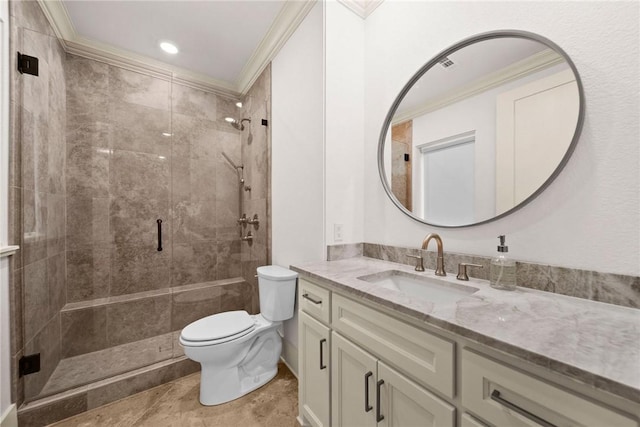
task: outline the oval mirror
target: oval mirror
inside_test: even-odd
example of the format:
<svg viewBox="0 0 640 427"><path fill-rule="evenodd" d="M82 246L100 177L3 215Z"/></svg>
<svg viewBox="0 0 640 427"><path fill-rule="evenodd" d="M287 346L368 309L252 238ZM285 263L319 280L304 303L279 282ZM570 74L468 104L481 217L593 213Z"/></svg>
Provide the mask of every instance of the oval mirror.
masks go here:
<svg viewBox="0 0 640 427"><path fill-rule="evenodd" d="M391 200L406 214L423 223L444 227L462 227L484 223L507 215L531 201L549 185L567 162L579 137L584 115L584 96L581 82L575 66L565 52L552 42L538 35L520 31L497 31L478 35L462 41L440 53L421 68L404 87L394 102L383 124L378 146L378 166L383 185Z"/></svg>

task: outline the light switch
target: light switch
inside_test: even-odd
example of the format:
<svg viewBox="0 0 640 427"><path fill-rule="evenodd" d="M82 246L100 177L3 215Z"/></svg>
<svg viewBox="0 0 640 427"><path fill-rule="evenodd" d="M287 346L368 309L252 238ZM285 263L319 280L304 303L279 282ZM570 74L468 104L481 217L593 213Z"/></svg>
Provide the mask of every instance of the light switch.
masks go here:
<svg viewBox="0 0 640 427"><path fill-rule="evenodd" d="M335 242L339 242L343 241L343 224L334 223L334 240Z"/></svg>

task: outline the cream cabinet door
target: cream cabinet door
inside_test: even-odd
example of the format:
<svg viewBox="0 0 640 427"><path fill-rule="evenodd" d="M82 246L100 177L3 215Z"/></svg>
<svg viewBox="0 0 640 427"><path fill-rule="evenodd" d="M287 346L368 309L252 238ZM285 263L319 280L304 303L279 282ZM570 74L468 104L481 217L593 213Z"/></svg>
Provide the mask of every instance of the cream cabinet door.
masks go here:
<svg viewBox="0 0 640 427"><path fill-rule="evenodd" d="M330 426L330 368L329 364L330 350L330 329L305 313L299 312L299 323L300 351L299 358L300 390L299 394L301 415L314 427L323 427Z"/></svg>
<svg viewBox="0 0 640 427"><path fill-rule="evenodd" d="M378 372L377 391L380 395L380 405L377 424L381 427L411 427L415 426L426 427L453 427L455 423L455 408L418 385L382 362L378 360Z"/></svg>
<svg viewBox="0 0 640 427"><path fill-rule="evenodd" d="M454 343L420 329L347 298L333 294L332 299L332 328L347 338L367 349L380 358L387 361L406 375L410 376L423 385L441 392L446 397L454 398Z"/></svg>
<svg viewBox="0 0 640 427"><path fill-rule="evenodd" d="M332 335L332 351L331 355L332 365L332 426L337 427L359 427L376 426L375 409L377 359L354 344L350 342L334 331Z"/></svg>

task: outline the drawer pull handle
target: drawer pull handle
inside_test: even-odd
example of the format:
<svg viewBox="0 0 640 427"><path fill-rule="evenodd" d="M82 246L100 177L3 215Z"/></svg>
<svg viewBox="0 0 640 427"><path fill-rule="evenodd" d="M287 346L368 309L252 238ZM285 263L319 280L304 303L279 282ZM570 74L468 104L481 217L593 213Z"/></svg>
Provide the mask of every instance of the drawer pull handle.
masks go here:
<svg viewBox="0 0 640 427"><path fill-rule="evenodd" d="M544 427L557 427L551 423L508 401L502 398L498 390L493 390L490 397L491 399L508 408L527 418Z"/></svg>
<svg viewBox="0 0 640 427"><path fill-rule="evenodd" d="M365 412L370 412L373 408L369 403L369 378L374 374L370 371L365 374L364 378L365 384Z"/></svg>
<svg viewBox="0 0 640 427"><path fill-rule="evenodd" d="M380 421L384 420L384 415L381 414L381 387L384 383L384 380L379 380L377 383L376 407L376 422L380 422Z"/></svg>
<svg viewBox="0 0 640 427"><path fill-rule="evenodd" d="M320 340L320 370L326 369L328 367L324 364L323 359L323 342L324 344L327 340L323 338L323 339Z"/></svg>
<svg viewBox="0 0 640 427"><path fill-rule="evenodd" d="M303 297L304 298L308 300L317 305L320 304L322 304L322 300L317 300L311 297L306 293L302 295Z"/></svg>

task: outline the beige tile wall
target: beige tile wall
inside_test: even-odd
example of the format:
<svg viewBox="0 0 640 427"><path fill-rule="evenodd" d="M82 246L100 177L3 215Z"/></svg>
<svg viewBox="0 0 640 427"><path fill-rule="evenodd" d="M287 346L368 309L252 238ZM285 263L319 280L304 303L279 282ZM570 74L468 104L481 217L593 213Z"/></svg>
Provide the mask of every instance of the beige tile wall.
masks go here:
<svg viewBox="0 0 640 427"><path fill-rule="evenodd" d="M253 308L256 288L241 282L211 283L242 275L240 240L237 173L221 156L223 151L238 163L247 162L242 155L243 134L225 122L224 117L237 115L235 101L208 92L68 54L67 185L69 189L67 205L67 302L72 305L63 311L61 325L63 357L71 357L179 330L192 321L221 311ZM157 251L157 218L163 219L163 251Z"/></svg>
<svg viewBox="0 0 640 427"><path fill-rule="evenodd" d="M11 263L11 336L14 373L20 356L38 351L42 356L42 372L13 380L13 393L18 405L38 396L60 359L179 330L193 320L218 312L237 309L259 312L255 267L269 263L269 128L260 124L263 118L270 120L270 68L266 69L246 96L243 111L239 113L234 100L163 79L64 53L37 2L11 2L11 50L40 57L40 77L12 74L11 101L10 239L23 248ZM255 239L251 246L240 241L237 174L221 157L223 151L245 167L245 176L253 191L244 193L246 215L259 214L261 225L252 229ZM252 116L250 131L239 132L224 121L225 117ZM163 219L163 251L157 251L157 218ZM242 276L247 282L226 279Z"/></svg>
<svg viewBox="0 0 640 427"><path fill-rule="evenodd" d="M270 164L271 136L270 127L262 125L261 120L265 119L271 122L271 69L270 64L261 74L248 92L243 101L242 117L252 118L250 125L242 134L242 157L245 168L245 174L246 184L251 186L251 192L244 192L244 202L245 212L249 218L257 213L261 223L256 227L250 225L243 229L245 236L250 229L254 237L252 244L242 242L242 275L252 287L252 294L254 298L254 312L259 312L259 305L256 274L256 267L270 264Z"/></svg>

